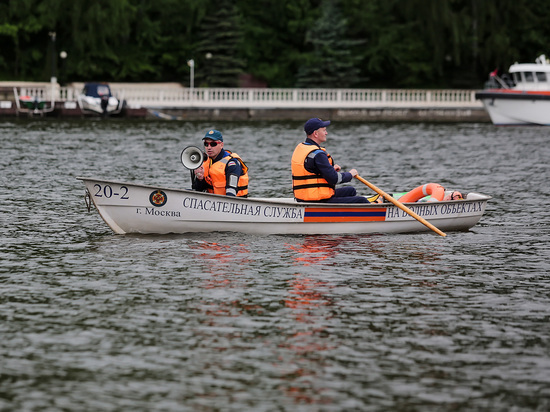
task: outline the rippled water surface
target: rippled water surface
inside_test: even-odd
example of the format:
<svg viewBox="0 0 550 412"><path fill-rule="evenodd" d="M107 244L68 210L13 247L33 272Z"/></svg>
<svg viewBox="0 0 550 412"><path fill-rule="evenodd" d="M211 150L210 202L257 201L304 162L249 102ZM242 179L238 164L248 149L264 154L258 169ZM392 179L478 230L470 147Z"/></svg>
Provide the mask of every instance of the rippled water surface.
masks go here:
<svg viewBox="0 0 550 412"><path fill-rule="evenodd" d="M159 236L115 236L95 211L86 212L83 184L75 176L90 176L173 187L190 187L189 174L178 160L183 147L197 145L207 128L214 126L223 131L227 147L242 156L250 167L252 196L290 196L290 155L303 136L299 123L185 123L152 121L11 119L0 121L2 188L0 195L0 411L387 411L546 411L550 409L550 187L549 182L550 128L497 128L489 124L371 124L332 122L326 147L344 169L357 168L362 176L386 191L405 191L432 180L450 189L481 192L493 196L480 223L468 232L450 232L445 239L432 233L397 235L256 236L226 233ZM360 193L369 194L369 189L354 181Z"/></svg>

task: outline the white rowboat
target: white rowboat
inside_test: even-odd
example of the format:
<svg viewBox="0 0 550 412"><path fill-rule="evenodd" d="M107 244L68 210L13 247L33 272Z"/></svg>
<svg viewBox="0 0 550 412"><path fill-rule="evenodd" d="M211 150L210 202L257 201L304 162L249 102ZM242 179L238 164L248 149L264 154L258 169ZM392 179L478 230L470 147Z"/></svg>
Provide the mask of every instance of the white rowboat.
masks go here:
<svg viewBox="0 0 550 412"><path fill-rule="evenodd" d="M85 183L89 207L93 204L109 227L117 234L137 233L146 234L158 234L204 232L237 232L262 235L277 234L344 234L430 232L430 229L391 203L375 204L348 204L300 203L291 198L238 198L211 194L182 189L176 189L83 177L76 177ZM407 207L439 229L445 231L465 231L477 224L484 212L490 196L472 192L466 195L466 199L436 202L406 203Z"/></svg>

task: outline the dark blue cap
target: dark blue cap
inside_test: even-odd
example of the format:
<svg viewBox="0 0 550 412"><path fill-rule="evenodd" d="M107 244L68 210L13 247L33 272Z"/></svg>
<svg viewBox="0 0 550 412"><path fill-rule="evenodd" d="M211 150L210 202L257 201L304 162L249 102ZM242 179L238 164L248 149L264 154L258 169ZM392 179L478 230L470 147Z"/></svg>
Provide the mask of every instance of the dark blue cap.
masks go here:
<svg viewBox="0 0 550 412"><path fill-rule="evenodd" d="M211 128L205 135L203 139L209 139L223 142L223 138L222 134L218 130L212 129Z"/></svg>
<svg viewBox="0 0 550 412"><path fill-rule="evenodd" d="M322 121L321 119L317 118L313 118L311 119L310 119L305 123L304 128L306 135L309 135L320 128L329 126L331 122L329 121Z"/></svg>

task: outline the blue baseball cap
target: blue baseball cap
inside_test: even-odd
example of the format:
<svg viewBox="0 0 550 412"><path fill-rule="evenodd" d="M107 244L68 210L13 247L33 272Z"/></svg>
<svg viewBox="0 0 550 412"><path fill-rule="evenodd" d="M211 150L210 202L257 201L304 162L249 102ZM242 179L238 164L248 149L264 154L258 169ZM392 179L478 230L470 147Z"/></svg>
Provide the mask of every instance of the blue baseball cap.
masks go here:
<svg viewBox="0 0 550 412"><path fill-rule="evenodd" d="M304 128L306 135L309 135L320 128L329 126L332 123L329 121L322 121L321 119L317 118L311 118L305 123Z"/></svg>
<svg viewBox="0 0 550 412"><path fill-rule="evenodd" d="M208 138L209 139L216 141L220 141L223 142L223 138L222 134L218 130L212 129L205 134L203 140Z"/></svg>

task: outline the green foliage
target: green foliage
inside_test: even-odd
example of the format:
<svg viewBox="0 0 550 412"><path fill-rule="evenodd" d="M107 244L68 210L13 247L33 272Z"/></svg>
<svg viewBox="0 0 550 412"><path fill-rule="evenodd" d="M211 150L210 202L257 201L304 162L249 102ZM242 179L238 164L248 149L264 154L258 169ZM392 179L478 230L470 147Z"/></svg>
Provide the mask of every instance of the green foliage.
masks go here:
<svg viewBox="0 0 550 412"><path fill-rule="evenodd" d="M321 13L320 18L315 20L306 34L306 44L311 44L312 48L310 52L303 55L302 65L298 71L296 86L310 88L348 88L357 83L359 70L357 66L358 59L351 49L360 42L347 39L347 22L342 16L335 0L323 0L321 7Z"/></svg>
<svg viewBox="0 0 550 412"><path fill-rule="evenodd" d="M0 80L49 80L55 67L64 81L177 81L188 84L189 75L188 59L195 59L196 85L221 86L237 86L240 73L248 73L274 87L481 87L489 72L497 68L503 73L515 61L530 62L543 53L549 54L550 34L550 2L542 0L300 0L14 0L0 2ZM68 58L61 63L58 55L61 50L67 52Z"/></svg>
<svg viewBox="0 0 550 412"><path fill-rule="evenodd" d="M212 2L213 14L206 16L202 21L199 39L195 47L195 61L197 69L196 79L199 86L218 87L237 87L240 73L241 75L245 66L243 59L238 55L242 40L240 16L238 9L231 0L217 0Z"/></svg>
<svg viewBox="0 0 550 412"><path fill-rule="evenodd" d="M241 0L239 3L246 16L243 26L245 39L242 52L247 63L247 71L256 77L266 82L271 87L294 87L296 74L301 64L307 28L313 23L315 13L313 12L318 5L313 3L309 0Z"/></svg>

